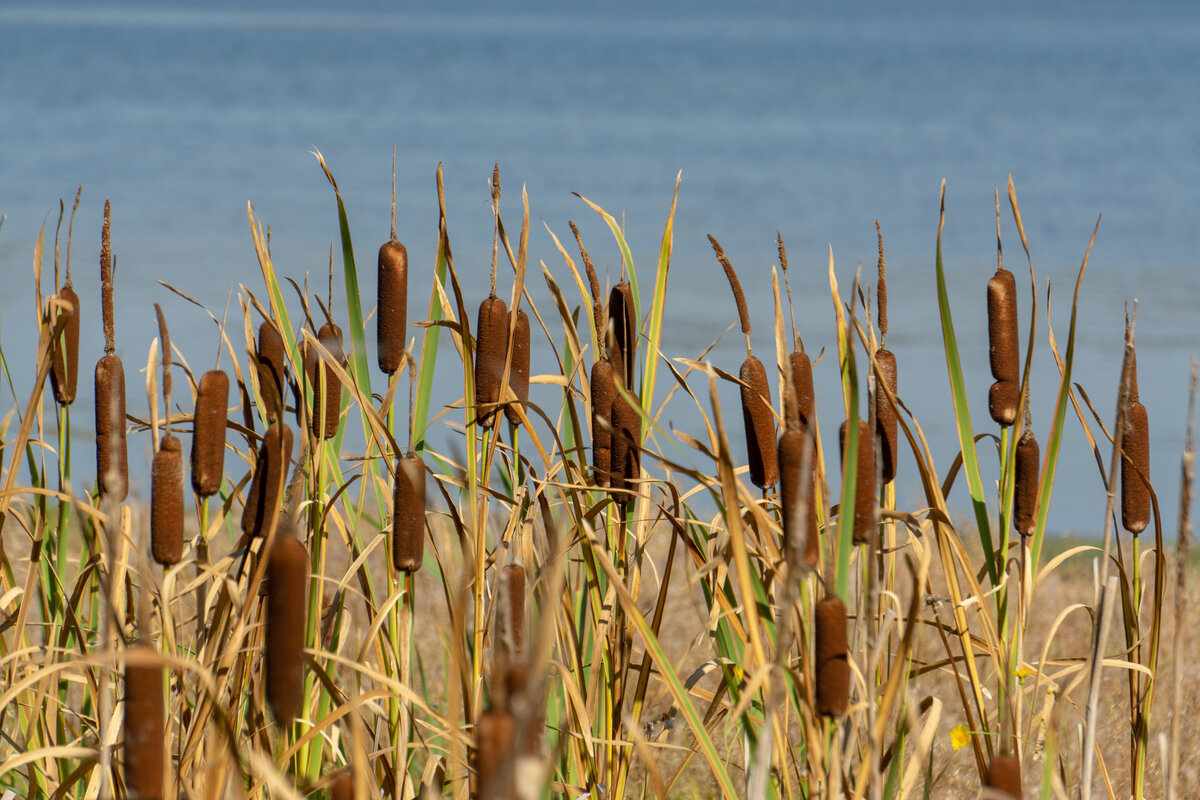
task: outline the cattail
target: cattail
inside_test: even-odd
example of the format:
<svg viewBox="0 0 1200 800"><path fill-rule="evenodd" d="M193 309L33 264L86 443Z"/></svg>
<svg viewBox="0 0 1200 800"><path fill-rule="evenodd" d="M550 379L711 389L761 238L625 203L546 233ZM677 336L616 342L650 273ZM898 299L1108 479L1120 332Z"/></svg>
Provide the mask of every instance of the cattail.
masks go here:
<svg viewBox="0 0 1200 800"><path fill-rule="evenodd" d="M880 438L881 481L886 485L895 479L898 454L898 424L895 410L888 398L887 393L876 386L875 397L875 404L877 427ZM883 381L894 396L898 388L897 365L895 355L889 350L880 348L876 352L876 358Z"/></svg>
<svg viewBox="0 0 1200 800"><path fill-rule="evenodd" d="M513 339L509 383L517 402L523 404L528 403L530 367L530 324L525 310L517 309L515 325L512 333ZM506 405L505 414L511 424L516 425L520 423L520 416L513 405Z"/></svg>
<svg viewBox="0 0 1200 800"><path fill-rule="evenodd" d="M396 239L392 238L380 247L378 258L378 286L377 327L378 363L381 371L389 375L394 374L404 361L406 334L408 256L405 246Z"/></svg>
<svg viewBox="0 0 1200 800"><path fill-rule="evenodd" d="M354 785L351 770L347 769L340 772L334 779L331 785L330 794L330 800L353 800L354 796Z"/></svg>
<svg viewBox="0 0 1200 800"><path fill-rule="evenodd" d="M198 385L195 405L191 457L191 480L194 491L199 497L208 497L217 493L222 485L227 423L226 416L230 386L228 376L223 370L215 369L204 373Z"/></svg>
<svg viewBox="0 0 1200 800"><path fill-rule="evenodd" d="M125 664L124 736L124 778L127 796L144 800L157 800L163 796L166 751L164 685L164 674L161 664ZM150 645L138 645L127 652L151 658L158 656Z"/></svg>
<svg viewBox="0 0 1200 800"><path fill-rule="evenodd" d="M267 566L267 599L266 632L264 647L266 694L272 713L280 729L290 725L300 708L303 682L303 661L307 586L308 551L295 535L293 523L285 517L286 522L278 528Z"/></svg>
<svg viewBox="0 0 1200 800"><path fill-rule="evenodd" d="M128 461L125 419L125 379L122 361L114 352L100 358L95 371L95 410L97 465L97 474L101 495L117 502L123 502L128 493Z"/></svg>
<svg viewBox="0 0 1200 800"><path fill-rule="evenodd" d="M620 490L615 499L622 505L629 502L631 495L637 491L636 480L640 474L641 417L637 409L623 396L619 394L613 399L612 414L613 431L611 445L612 488Z"/></svg>
<svg viewBox="0 0 1200 800"><path fill-rule="evenodd" d="M989 397L989 410L994 421L1001 425L1011 425L1016 417L1019 391L1020 371L1015 279L1012 273L1003 267L999 267L988 283L987 298L990 367L995 381Z"/></svg>
<svg viewBox="0 0 1200 800"><path fill-rule="evenodd" d="M77 392L77 387L80 327L80 300L70 284L66 283L58 294L58 299L72 308L69 312L64 309L61 313L68 314L61 336L55 348L50 378L55 401L62 405L69 405L73 403Z"/></svg>
<svg viewBox="0 0 1200 800"><path fill-rule="evenodd" d="M1002 425L1012 425L1016 418L1018 409L1020 390L1018 381L996 381L989 389L989 412L994 421Z"/></svg>
<svg viewBox="0 0 1200 800"><path fill-rule="evenodd" d="M783 541L785 553L791 553L802 545L804 549L804 560L808 567L815 567L819 556L818 523L812 466L813 457L811 439L807 430L802 426L784 431L779 440L778 449L783 525ZM810 449L808 464L804 464L804 449L807 443ZM802 502L807 506L803 518L799 515L799 507Z"/></svg>
<svg viewBox="0 0 1200 800"><path fill-rule="evenodd" d="M764 489L777 483L779 479L779 470L774 415L772 409L769 385L765 367L759 358L751 355L741 365L739 379L743 382L741 388L741 398L745 431L747 443L751 481L755 486Z"/></svg>
<svg viewBox="0 0 1200 800"><path fill-rule="evenodd" d="M795 391L795 402L800 421L804 426L811 426L813 418L815 393L813 383L811 360L806 352L797 350L792 352L789 357L792 374L792 381Z"/></svg>
<svg viewBox="0 0 1200 800"><path fill-rule="evenodd" d="M516 721L512 713L504 709L493 708L482 711L477 718L475 725L476 746L473 753L476 778L476 791L472 796L483 800L508 800L516 797L515 754Z"/></svg>
<svg viewBox="0 0 1200 800"><path fill-rule="evenodd" d="M507 614L505 618L505 626L511 637L511 646L513 654L519 653L522 646L522 638L524 625L526 572L523 566L515 562L506 566L503 572L504 592L507 602Z"/></svg>
<svg viewBox="0 0 1200 800"><path fill-rule="evenodd" d="M612 365L606 360L597 360L592 366L590 384L592 411L593 463L596 485L600 487L609 487L612 468L612 409L616 391Z"/></svg>
<svg viewBox="0 0 1200 800"><path fill-rule="evenodd" d="M336 435L341 411L341 381L324 362L316 348L309 346L304 351L306 373L313 391L313 409L310 421L310 428L314 436L324 440ZM343 363L342 334L341 328L327 321L318 331L317 340L329 353L336 362ZM322 394L320 382L323 374L324 380L324 393Z"/></svg>
<svg viewBox="0 0 1200 800"><path fill-rule="evenodd" d="M476 412L480 426L489 427L493 425L501 392L501 386L508 342L508 316L507 305L503 299L493 296L482 301L479 308L476 336L475 383Z"/></svg>
<svg viewBox="0 0 1200 800"><path fill-rule="evenodd" d="M293 434L288 426L276 421L269 426L263 437L242 518L242 529L245 534L255 536L265 535L279 510L291 456L293 441Z"/></svg>
<svg viewBox="0 0 1200 800"><path fill-rule="evenodd" d="M876 500L874 450L874 444L867 421L858 420L857 455L856 473L852 478L856 481L855 504L853 511L853 543L862 544L870 542L871 538L873 509ZM844 422L840 429L840 443L843 468L845 474L846 452L846 445L848 437L848 422ZM844 474L844 479L849 480L851 476Z"/></svg>
<svg viewBox="0 0 1200 800"><path fill-rule="evenodd" d="M393 499L392 556L393 567L399 572L416 572L422 564L425 532L426 497L425 464L417 455L397 459Z"/></svg>
<svg viewBox="0 0 1200 800"><path fill-rule="evenodd" d="M631 285L624 280L611 289L608 305L607 317L610 322L615 340L615 348L620 357L619 363L622 367L621 376L626 387L634 387L637 340L637 322Z"/></svg>
<svg viewBox="0 0 1200 800"><path fill-rule="evenodd" d="M832 717L842 716L848 711L849 697L849 666L847 654L846 609L841 599L832 594L815 604L815 681L817 712L822 715Z"/></svg>
<svg viewBox="0 0 1200 800"><path fill-rule="evenodd" d="M1126 426L1123 442L1124 457L1121 462L1122 524L1125 529L1136 536L1149 525L1151 510L1151 497L1149 485L1149 438L1147 410L1134 394L1126 410Z"/></svg>
<svg viewBox="0 0 1200 800"><path fill-rule="evenodd" d="M273 323L268 320L261 323L258 332L257 351L256 355L258 375L263 401L266 405L267 418L270 423L276 421L280 418L283 407L285 380L285 365L284 344L281 334Z"/></svg>
<svg viewBox="0 0 1200 800"><path fill-rule="evenodd" d="M988 767L986 787L995 790L1006 793L1017 800L1021 798L1023 794L1020 763L1016 756L999 754L992 757Z"/></svg>
<svg viewBox="0 0 1200 800"><path fill-rule="evenodd" d="M1040 461L1040 448L1028 424L1016 447L1015 462L1014 515L1014 528L1022 537L1034 534L1036 523Z"/></svg>
<svg viewBox="0 0 1200 800"><path fill-rule="evenodd" d="M164 566L177 564L182 558L184 513L183 471L182 443L178 437L168 433L162 437L158 452L154 454L152 462L151 531L152 554L156 562Z"/></svg>

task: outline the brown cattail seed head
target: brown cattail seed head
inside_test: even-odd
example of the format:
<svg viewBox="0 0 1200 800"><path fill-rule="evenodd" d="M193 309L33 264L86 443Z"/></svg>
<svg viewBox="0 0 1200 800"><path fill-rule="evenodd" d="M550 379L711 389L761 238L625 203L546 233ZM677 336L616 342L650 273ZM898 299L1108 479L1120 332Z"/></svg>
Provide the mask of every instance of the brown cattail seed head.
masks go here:
<svg viewBox="0 0 1200 800"><path fill-rule="evenodd" d="M612 487L623 491L615 497L619 503L626 504L637 490L636 480L640 474L641 417L636 407L622 395L614 397L612 413L613 432L611 455Z"/></svg>
<svg viewBox="0 0 1200 800"><path fill-rule="evenodd" d="M807 353L800 351L794 351L789 355L793 385L795 390L797 411L801 422L806 426L811 425L813 418L815 393L814 393L811 361Z"/></svg>
<svg viewBox="0 0 1200 800"><path fill-rule="evenodd" d="M516 797L516 745L517 721L509 711L489 709L480 713L475 722L475 770L476 792L473 797L491 800L508 800Z"/></svg>
<svg viewBox="0 0 1200 800"><path fill-rule="evenodd" d="M163 796L166 749L164 687L164 675L162 666L157 664L127 664L125 668L124 738L124 779L128 797L144 800L157 800ZM153 657L156 653L149 645L141 645L129 652Z"/></svg>
<svg viewBox="0 0 1200 800"><path fill-rule="evenodd" d="M331 438L336 435L341 411L341 382L321 357L316 347L308 347L305 354L306 370L314 395L313 411L310 421L313 435L321 439ZM326 349L335 361L343 364L342 332L339 327L327 322L318 331L317 338L320 345ZM323 374L324 380L323 394L320 381Z"/></svg>
<svg viewBox="0 0 1200 800"><path fill-rule="evenodd" d="M812 464L815 454L808 431L802 427L785 430L779 439L778 450L780 477L784 551L790 554L795 548L804 547L804 560L808 567L814 567L819 556L819 549L810 550L809 542L817 542L819 547L816 502ZM806 470L804 462L804 450L807 443L810 451ZM802 515L799 507L803 503L806 507Z"/></svg>
<svg viewBox="0 0 1200 800"><path fill-rule="evenodd" d="M512 334L512 353L509 378L509 384L518 402L522 404L527 403L529 394L530 358L530 326L528 317L524 310L518 309L514 328ZM515 407L507 405L504 412L510 423L519 425L520 417Z"/></svg>
<svg viewBox="0 0 1200 800"><path fill-rule="evenodd" d="M856 471L854 476L845 475L844 479L856 480L855 502L853 522L853 542L858 545L871 542L873 508L876 498L874 452L873 442L868 423L863 420L858 420L857 455ZM846 465L846 446L848 438L848 422L844 422L840 429L840 443L843 465Z"/></svg>
<svg viewBox="0 0 1200 800"><path fill-rule="evenodd" d="M849 691L849 667L847 653L846 612L845 605L837 596L831 595L815 604L815 681L817 710L819 714L831 717L843 716L848 711Z"/></svg>
<svg viewBox="0 0 1200 800"><path fill-rule="evenodd" d="M774 415L772 409L769 385L765 368L761 360L754 356L748 356L741 366L738 377L742 381L741 392L742 409L748 450L751 481L756 486L763 489L778 483L779 475Z"/></svg>
<svg viewBox="0 0 1200 800"><path fill-rule="evenodd" d="M476 333L475 378L475 391L476 413L480 424L486 428L493 425L497 409L495 405L499 400L508 341L508 313L505 301L496 297L489 297L480 303Z"/></svg>
<svg viewBox="0 0 1200 800"><path fill-rule="evenodd" d="M610 291L607 316L613 330L619 362L614 359L613 363L621 365L620 376L627 387L633 387L637 345L637 322L631 285L623 280Z"/></svg>
<svg viewBox="0 0 1200 800"><path fill-rule="evenodd" d="M308 551L295 535L294 525L289 521L278 528L267 566L267 614L264 653L266 665L266 695L276 722L281 728L289 726L300 709L303 680L303 659L307 586Z"/></svg>
<svg viewBox="0 0 1200 800"><path fill-rule="evenodd" d="M151 531L152 553L155 561L164 566L174 565L181 560L183 545L184 504L182 443L176 436L169 434L163 436L158 452L154 455L152 464Z"/></svg>
<svg viewBox="0 0 1200 800"><path fill-rule="evenodd" d="M1015 463L1014 513L1014 528L1022 537L1034 534L1036 523L1040 461L1040 448L1031 431L1027 430L1016 446Z"/></svg>
<svg viewBox="0 0 1200 800"><path fill-rule="evenodd" d="M284 344L281 336L274 324L269 321L264 321L259 328L256 354L258 375L263 402L266 404L267 419L272 422L280 418L283 406L285 379L285 366Z"/></svg>
<svg viewBox="0 0 1200 800"><path fill-rule="evenodd" d="M989 393L989 412L993 420L997 423L1005 426L1012 425L1017 415L1020 391L1019 384L1015 381L998 381L991 386Z"/></svg>
<svg viewBox="0 0 1200 800"><path fill-rule="evenodd" d="M95 418L97 465L97 478L102 496L117 502L123 502L128 492L128 463L125 418L125 380L122 360L114 353L109 353L100 359L95 369Z"/></svg>
<svg viewBox="0 0 1200 800"><path fill-rule="evenodd" d="M293 444L293 434L288 426L276 421L269 426L263 437L242 518L242 529L245 534L255 536L265 535L278 513L287 476Z"/></svg>
<svg viewBox="0 0 1200 800"><path fill-rule="evenodd" d="M77 391L80 324L80 304L78 296L70 285L62 287L58 295L59 300L71 306L70 315L67 319L60 338L55 349L50 377L52 388L56 402L62 405L73 404ZM61 313L69 313L65 308Z"/></svg>
<svg viewBox="0 0 1200 800"><path fill-rule="evenodd" d="M612 436L611 432L613 400L616 394L612 365L607 361L598 359L593 365L590 379L593 449L592 460L597 487L606 487L610 485Z"/></svg>
<svg viewBox="0 0 1200 800"><path fill-rule="evenodd" d="M895 479L898 454L898 425L895 411L885 391L876 387L875 403L877 426L882 447L880 455L881 465L881 480L885 485ZM876 351L876 358L883 381L893 394L897 394L898 386L897 365L895 355L890 350L880 349Z"/></svg>
<svg viewBox="0 0 1200 800"><path fill-rule="evenodd" d="M523 566L515 562L506 566L503 573L505 599L507 600L506 617L506 627L511 636L512 654L518 654L521 649L524 624L526 573Z"/></svg>
<svg viewBox="0 0 1200 800"><path fill-rule="evenodd" d="M989 763L986 787L1006 793L1017 800L1021 798L1023 793L1022 786L1020 763L1016 756L1008 755L994 755Z"/></svg>
<svg viewBox="0 0 1200 800"><path fill-rule="evenodd" d="M227 423L226 414L228 404L230 383L227 375L223 370L216 369L205 372L198 385L195 407L191 459L191 479L193 490L201 497L208 497L217 493L222 485Z"/></svg>
<svg viewBox="0 0 1200 800"><path fill-rule="evenodd" d="M397 459L394 493L393 497L392 560L394 569L403 572L416 572L422 565L425 531L426 497L425 465L418 456Z"/></svg>
<svg viewBox="0 0 1200 800"><path fill-rule="evenodd" d="M1011 272L1001 267L988 282L987 298L990 366L995 381L1016 383L1020 381L1015 278Z"/></svg>
<svg viewBox="0 0 1200 800"><path fill-rule="evenodd" d="M389 375L394 374L404 362L406 334L408 256L405 246L397 240L389 240L380 247L378 258L377 334L378 362L381 371Z"/></svg>
<svg viewBox="0 0 1200 800"><path fill-rule="evenodd" d="M330 794L330 800L353 800L354 796L353 790L354 788L352 774L348 768L339 773L334 779L331 785Z"/></svg>
<svg viewBox="0 0 1200 800"><path fill-rule="evenodd" d="M1149 485L1149 437L1147 412L1143 404L1135 400L1128 405L1126 413L1126 426L1123 442L1125 457L1121 461L1122 525L1126 530L1136 535L1149 526L1151 511L1151 495Z"/></svg>

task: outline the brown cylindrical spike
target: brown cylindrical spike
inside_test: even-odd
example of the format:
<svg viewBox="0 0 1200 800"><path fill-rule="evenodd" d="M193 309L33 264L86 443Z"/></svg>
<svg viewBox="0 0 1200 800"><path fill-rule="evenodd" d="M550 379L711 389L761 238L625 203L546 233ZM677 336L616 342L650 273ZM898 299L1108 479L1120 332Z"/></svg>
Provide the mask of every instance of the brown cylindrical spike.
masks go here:
<svg viewBox="0 0 1200 800"><path fill-rule="evenodd" d="M124 780L128 797L144 800L158 800L163 797L166 755L164 676L163 667L157 664L126 664L124 669L125 687L124 718ZM130 653L152 656L156 653L149 645L140 645L130 649Z"/></svg>
<svg viewBox="0 0 1200 800"><path fill-rule="evenodd" d="M507 629L511 633L513 654L519 653L522 646L525 612L525 597L526 573L523 566L515 562L506 566L503 573L507 603L507 616L506 621Z"/></svg>
<svg viewBox="0 0 1200 800"><path fill-rule="evenodd" d="M891 404L885 391L877 386L875 396L876 419L882 448L880 453L881 467L881 480L884 485L895 479L898 454L898 425L895 410ZM880 349L876 351L876 359L884 382L894 395L898 390L898 378L896 358L890 350Z"/></svg>
<svg viewBox="0 0 1200 800"><path fill-rule="evenodd" d="M612 465L611 457L612 439L611 433L613 400L616 395L616 391L612 367L607 360L598 360L593 364L590 380L592 411L593 463L596 485L600 487L609 487Z"/></svg>
<svg viewBox="0 0 1200 800"><path fill-rule="evenodd" d="M874 451L874 442L867 421L858 420L857 457L856 471L853 478L856 482L855 505L853 512L853 543L858 544L865 544L871 541L873 511L876 498ZM840 443L843 466L846 462L846 445L848 437L848 422L844 422L840 429Z"/></svg>
<svg viewBox="0 0 1200 800"><path fill-rule="evenodd" d="M56 402L62 405L69 405L73 403L77 392L79 352L80 322L80 302L78 296L70 285L64 285L57 297L73 309L67 319L59 341L55 347L50 378Z"/></svg>
<svg viewBox="0 0 1200 800"><path fill-rule="evenodd" d="M476 782L476 791L472 796L481 800L510 800L516 797L515 763L516 747L516 725L514 716L506 710L489 709L480 713L475 724L476 747L473 753Z"/></svg>
<svg viewBox="0 0 1200 800"><path fill-rule="evenodd" d="M125 378L122 361L114 352L100 358L95 371L95 420L97 463L97 477L101 495L117 502L123 502L128 492L128 460L126 434Z"/></svg>
<svg viewBox="0 0 1200 800"><path fill-rule="evenodd" d="M804 561L809 568L815 566L815 561L811 560L808 544L818 540L818 521L813 482L812 462L816 455L812 451L810 433L802 426L784 431L779 438L778 451L780 477L784 551L790 553L797 548L804 548ZM803 453L806 442L810 443L809 463L804 470ZM799 505L806 504L806 510L801 518Z"/></svg>
<svg viewBox="0 0 1200 800"><path fill-rule="evenodd" d="M993 420L999 424L1005 426L1012 425L1016 418L1017 414L1020 391L1019 384L1015 381L998 381L991 386L989 393L989 412Z"/></svg>
<svg viewBox="0 0 1200 800"><path fill-rule="evenodd" d="M204 373L199 382L195 404L191 458L191 483L196 494L201 497L208 497L217 493L223 481L223 469L225 453L227 422L226 416L230 386L227 374L223 370L215 369Z"/></svg>
<svg viewBox="0 0 1200 800"><path fill-rule="evenodd" d="M345 769L336 776L331 784L330 795L330 800L354 800L354 787L352 775L350 769Z"/></svg>
<svg viewBox="0 0 1200 800"><path fill-rule="evenodd" d="M1015 280L1011 271L1000 267L988 282L987 296L990 366L995 381L1018 383L1020 378L1019 347Z"/></svg>
<svg viewBox="0 0 1200 800"><path fill-rule="evenodd" d="M475 376L475 391L476 413L480 426L491 427L494 422L501 393L501 386L508 342L508 314L506 301L497 297L489 297L480 303L476 333Z"/></svg>
<svg viewBox="0 0 1200 800"><path fill-rule="evenodd" d="M266 696L276 722L282 728L289 726L300 709L302 697L305 622L308 575L308 551L295 535L293 524L289 520L277 530L267 566L267 613L264 652L266 667Z"/></svg>
<svg viewBox="0 0 1200 800"><path fill-rule="evenodd" d="M289 427L279 421L270 425L263 437L242 518L242 529L245 534L255 536L264 536L278 513L288 472L293 443L293 435Z"/></svg>
<svg viewBox="0 0 1200 800"><path fill-rule="evenodd" d="M789 357L792 374L792 379L795 390L797 409L801 423L807 426L812 425L815 397L813 382L811 361L807 353L800 351L793 351Z"/></svg>
<svg viewBox="0 0 1200 800"><path fill-rule="evenodd" d="M635 406L619 394L614 398L612 412L613 436L611 449L612 487L623 491L615 497L619 503L624 504L629 502L638 490L636 480L640 474L641 417Z"/></svg>
<svg viewBox="0 0 1200 800"><path fill-rule="evenodd" d="M183 468L182 444L180 439L167 433L161 440L159 449L152 461L151 534L152 554L156 562L164 566L170 566L179 562L182 556L184 517Z"/></svg>
<svg viewBox="0 0 1200 800"><path fill-rule="evenodd" d="M279 332L271 321L263 321L258 330L257 355L257 367L261 393L266 409L268 421L273 422L280 419L285 397L285 360L283 340Z"/></svg>
<svg viewBox="0 0 1200 800"><path fill-rule="evenodd" d="M530 369L530 325L528 317L524 310L518 309L516 313L516 320L513 332L512 351L509 380L510 386L518 402L524 404L528 402ZM505 407L506 418L514 425L519 424L520 416L511 404Z"/></svg>
<svg viewBox="0 0 1200 800"><path fill-rule="evenodd" d="M847 652L846 611L844 603L836 595L829 595L815 605L815 688L817 710L819 714L830 717L842 717L848 711L850 674Z"/></svg>
<svg viewBox="0 0 1200 800"><path fill-rule="evenodd" d="M395 569L402 572L415 572L422 566L424 545L426 508L426 478L424 462L418 457L412 456L397 459L393 503L392 540L392 562Z"/></svg>
<svg viewBox="0 0 1200 800"><path fill-rule="evenodd" d="M341 382L320 356L316 348L310 347L306 349L306 369L314 395L313 411L310 421L313 435L321 439L333 438L337 432L341 410ZM342 363L344 357L342 349L342 332L339 327L327 322L318 330L317 340L332 356L337 362ZM324 391L323 396L320 381L322 373L324 377Z"/></svg>
<svg viewBox="0 0 1200 800"><path fill-rule="evenodd" d="M1016 446L1014 489L1014 529L1022 536L1032 535L1036 528L1040 463L1040 448L1032 432L1028 428Z"/></svg>
<svg viewBox="0 0 1200 800"><path fill-rule="evenodd" d="M378 363L381 371L389 375L394 374L403 363L405 353L407 314L407 287L408 257L405 245L393 239L381 245L378 256L377 327Z"/></svg>
<svg viewBox="0 0 1200 800"><path fill-rule="evenodd" d="M1148 415L1145 406L1135 399L1129 405L1126 412L1126 428L1123 441L1124 456L1121 463L1122 525L1126 530L1136 535L1149 525L1151 513L1151 493L1148 485L1150 464L1149 451Z"/></svg>
<svg viewBox="0 0 1200 800"><path fill-rule="evenodd" d="M999 754L992 757L988 767L988 773L986 787L1006 793L1017 800L1021 800L1023 792L1020 763L1016 756Z"/></svg>
<svg viewBox="0 0 1200 800"><path fill-rule="evenodd" d="M624 385L632 391L635 384L635 369L637 345L637 322L632 289L629 283L623 281L611 289L608 305L607 318L612 326L622 369L621 375ZM615 359L614 365L618 363Z"/></svg>
<svg viewBox="0 0 1200 800"><path fill-rule="evenodd" d="M738 378L744 383L741 387L741 397L751 480L754 485L763 489L778 483L779 473L775 424L770 395L770 389L765 368L761 360L754 356L748 356L741 366Z"/></svg>

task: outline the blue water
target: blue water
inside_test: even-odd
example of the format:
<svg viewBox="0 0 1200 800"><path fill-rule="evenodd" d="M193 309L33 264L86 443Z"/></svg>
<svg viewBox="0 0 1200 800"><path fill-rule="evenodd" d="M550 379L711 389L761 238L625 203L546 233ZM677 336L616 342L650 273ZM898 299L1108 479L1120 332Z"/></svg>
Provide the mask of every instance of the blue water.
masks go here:
<svg viewBox="0 0 1200 800"><path fill-rule="evenodd" d="M922 424L943 474L957 449L932 285L940 181L948 183L944 254L978 430L988 429L984 285L996 263L993 191L1013 175L1039 280L1039 350L1034 369L1034 425L1044 440L1059 379L1045 343L1045 280L1052 280L1054 330L1065 347L1071 289L1097 216L1104 214L1081 294L1076 375L1111 428L1125 303L1137 299L1140 382L1152 423L1152 466L1169 535L1175 526L1189 363L1199 348L1200 14L1187 4L1071 3L1046 11L1021 3L978 14L942 3L821 5L798 11L783 3L757 2L735 15L715 3L694 4L689 14L625 3L577 12L540 0L527 0L503 15L482 4L459 3L411 13L384 3L356 3L335 14L318 3L250 3L161 10L151 3L113 6L0 3L0 257L3 350L19 380L33 368L20 345L33 324L32 250L40 225L53 232L59 201L84 184L71 266L82 295L97 291L98 234L104 197L112 198L117 273L118 347L135 376L156 331L150 302L163 302L194 370L209 368L217 352L216 330L207 316L154 283L168 281L221 315L231 288L263 292L247 223L248 201L270 227L276 267L322 288L336 226L334 197L309 150L319 148L339 181L354 232L365 297L373 296L373 252L388 233L391 149L397 147L399 233L413 262L410 320L426 310L436 238L435 167L444 164L451 239L470 308L486 293L491 249L487 178L500 162L507 226L518 229L522 184L533 208L530 286L550 325L555 315L539 271L543 261L574 303L579 295L545 227L569 243L568 218L578 223L604 277L618 279L621 260L604 225L572 192L582 193L622 219L644 280L650 279L676 175L682 171L664 350L667 356L695 356L737 319L705 233L721 239L750 295L756 353L772 353L770 272L777 229L788 243L798 328L813 352L832 345L833 316L827 274L830 247L845 298L858 263L872 284L878 218L888 254L892 348L900 360L902 398ZM1050 527L1092 533L1103 525L1100 475L1072 410ZM830 434L841 411L833 358L818 366L818 401ZM1005 202L1003 228L1006 262L1021 277L1029 273ZM733 371L745 353L735 329L712 350L712 361ZM99 358L99 321L89 309L82 363ZM695 413L677 398L667 416L698 435ZM130 412L145 411L140 378L130 377ZM920 506L917 483L901 476L901 502ZM78 435L86 437L90 398L82 391ZM736 392L722 389L725 413L736 412ZM1020 305L1023 327L1030 308L1027 284ZM708 402L703 379L692 386Z"/></svg>

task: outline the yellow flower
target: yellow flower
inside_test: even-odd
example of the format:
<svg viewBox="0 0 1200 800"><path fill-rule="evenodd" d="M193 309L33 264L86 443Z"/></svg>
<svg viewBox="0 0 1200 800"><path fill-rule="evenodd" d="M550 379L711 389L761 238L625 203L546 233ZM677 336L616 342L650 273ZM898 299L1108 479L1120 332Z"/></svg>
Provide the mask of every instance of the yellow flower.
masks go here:
<svg viewBox="0 0 1200 800"><path fill-rule="evenodd" d="M971 737L970 731L965 723L961 723L951 730L951 744L956 751L967 745L970 741Z"/></svg>
<svg viewBox="0 0 1200 800"><path fill-rule="evenodd" d="M1034 674L1034 670L1027 666L1023 666L1014 671L1014 675L1018 678L1023 680L1025 678L1033 674Z"/></svg>

